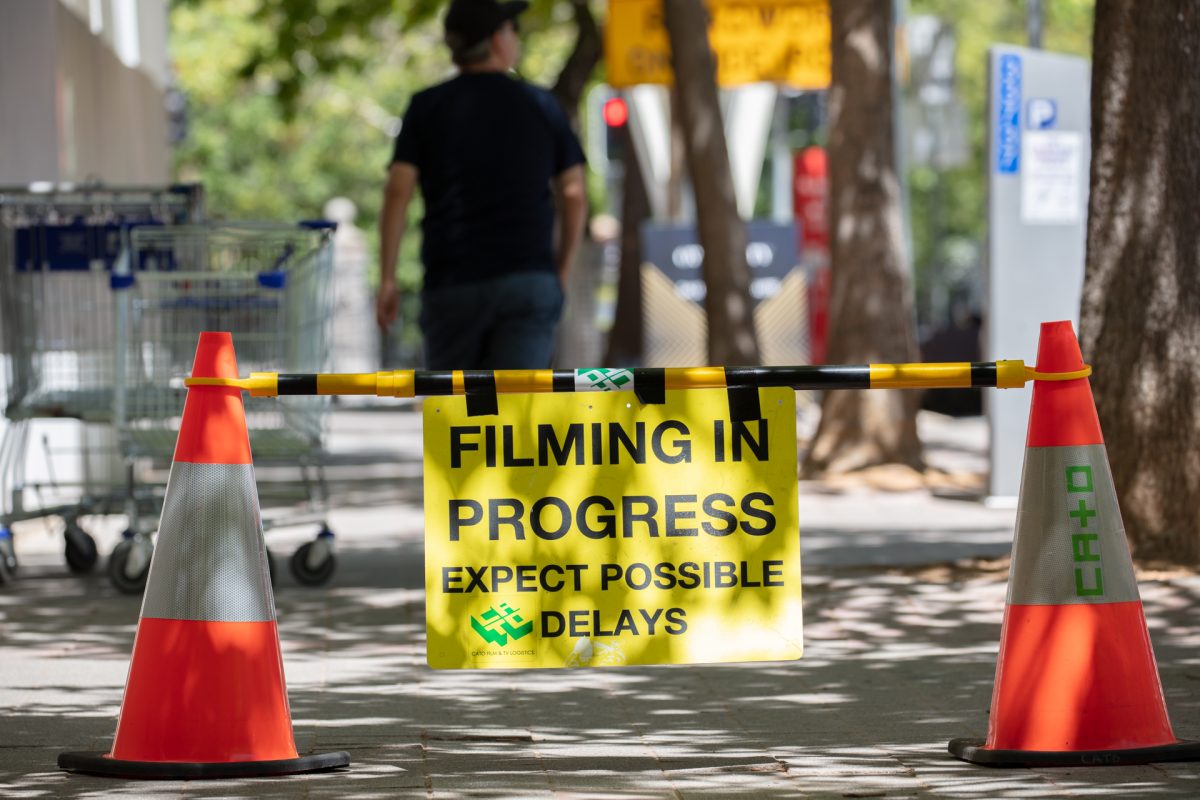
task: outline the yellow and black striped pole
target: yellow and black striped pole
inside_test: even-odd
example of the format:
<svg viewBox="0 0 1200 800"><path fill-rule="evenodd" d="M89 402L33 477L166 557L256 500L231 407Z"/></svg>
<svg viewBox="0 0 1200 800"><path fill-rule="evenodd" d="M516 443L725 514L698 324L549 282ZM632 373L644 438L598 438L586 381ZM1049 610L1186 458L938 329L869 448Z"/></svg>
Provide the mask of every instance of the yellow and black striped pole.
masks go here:
<svg viewBox="0 0 1200 800"><path fill-rule="evenodd" d="M515 394L602 391L633 391L643 403L662 403L665 390L723 388L733 393L765 387L788 387L799 390L983 388L1020 388L1029 380L1070 380L1091 375L1090 366L1078 372L1045 374L1026 366L1022 360L1003 360L992 362L969 362L799 366L533 370L404 370L356 374L301 374L255 373L243 379L187 378L186 386L217 385L241 388L256 397L308 395L368 395L405 398L456 395L466 395L473 413L494 413L496 394Z"/></svg>

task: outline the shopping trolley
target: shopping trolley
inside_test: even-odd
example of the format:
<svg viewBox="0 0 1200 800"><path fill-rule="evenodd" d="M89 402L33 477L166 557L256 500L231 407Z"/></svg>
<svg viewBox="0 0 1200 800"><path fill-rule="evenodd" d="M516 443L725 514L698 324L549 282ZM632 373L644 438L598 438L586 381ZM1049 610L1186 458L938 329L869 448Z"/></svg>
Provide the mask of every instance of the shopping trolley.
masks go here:
<svg viewBox="0 0 1200 800"><path fill-rule="evenodd" d="M7 419L0 442L0 585L17 570L10 524L25 519L59 516L64 520L67 564L76 573L91 570L99 559L95 542L77 522L81 515L109 510L114 496L110 444L114 391L114 310L110 278L124 254L131 225L162 225L202 221L205 197L199 185L183 185L159 188L80 185L49 185L0 189L0 401ZM30 479L25 468L36 443L35 428L38 420L75 419L79 443L66 454L54 452L43 434L47 475ZM78 467L70 477L51 467L63 455L69 455Z"/></svg>
<svg viewBox="0 0 1200 800"><path fill-rule="evenodd" d="M332 318L332 222L314 222L295 225L256 224L136 227L129 234L129 259L119 264L112 277L116 304L113 420L121 452L136 476L170 464L186 395L180 379L189 372L199 332L207 330L232 332L241 371L265 371L286 363L289 372L315 372L327 366ZM286 465L299 468L303 505L301 512L265 521L270 525L316 523L320 533L293 554L288 565L297 581L311 586L326 582L334 570L333 534L322 514L327 499L322 445L327 398L305 398L286 404L248 397L244 406L255 466ZM118 589L140 592L146 579L152 546L149 534L136 526L109 558L109 575ZM140 503L139 486L130 486L131 506ZM264 505L269 504L271 484L263 483Z"/></svg>

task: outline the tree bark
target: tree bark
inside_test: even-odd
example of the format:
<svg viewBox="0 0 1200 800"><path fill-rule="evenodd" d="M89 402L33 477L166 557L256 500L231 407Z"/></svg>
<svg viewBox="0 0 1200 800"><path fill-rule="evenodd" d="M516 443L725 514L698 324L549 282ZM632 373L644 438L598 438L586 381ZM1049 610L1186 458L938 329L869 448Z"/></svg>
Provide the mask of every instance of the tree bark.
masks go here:
<svg viewBox="0 0 1200 800"><path fill-rule="evenodd" d="M573 268L569 271L565 288L567 300L561 323L558 327L554 361L556 366L576 367L579 360L590 360L597 356L600 345L594 330L595 293L598 276L599 264L595 248L591 246L590 229L584 227L584 244ZM573 130L580 132L580 111L584 91L601 56L601 34L586 0L570 0L576 27L576 37L573 47L550 90L565 113Z"/></svg>
<svg viewBox="0 0 1200 800"><path fill-rule="evenodd" d="M565 111L574 130L579 131L580 107L584 91L601 57L602 39L599 28L586 0L571 0L577 35L574 47L563 66L551 91Z"/></svg>
<svg viewBox="0 0 1200 800"><path fill-rule="evenodd" d="M703 271L707 289L705 308L708 325L708 358L711 365L755 365L760 361L749 288L750 278L746 255L746 231L737 211L729 158L718 98L714 59L707 37L707 13L701 0L663 0L664 24L668 31L687 161L696 200L699 239L704 251Z"/></svg>
<svg viewBox="0 0 1200 800"><path fill-rule="evenodd" d="M624 167L621 221L621 245L616 308L603 363L607 366L641 365L644 355L644 328L641 277L642 256L640 234L641 225L650 215L649 200L629 127L625 125L622 132L624 139Z"/></svg>
<svg viewBox="0 0 1200 800"><path fill-rule="evenodd" d="M669 148L670 166L666 192L666 214L668 219L674 222L682 222L685 218L684 202L687 179L686 152L680 108L679 91L677 86L672 86L669 91L670 125L670 141Z"/></svg>
<svg viewBox="0 0 1200 800"><path fill-rule="evenodd" d="M1092 149L1086 267L1081 316L1082 347L1086 360L1096 366L1092 384L1126 532L1137 557L1189 565L1200 563L1200 322L1200 68L1200 5L1182 0L1147 3L1130 0L1098 0L1095 15L1092 84Z"/></svg>
<svg viewBox="0 0 1200 800"><path fill-rule="evenodd" d="M828 364L917 361L912 292L904 255L899 183L895 161L892 86L893 13L890 0L839 0L830 4L832 36L832 80L829 96L830 139L829 148L831 254L831 289ZM807 477L827 472L845 472L894 462L923 470L923 454L915 423L920 397L915 391L828 391L823 398L821 420L802 470Z"/></svg>

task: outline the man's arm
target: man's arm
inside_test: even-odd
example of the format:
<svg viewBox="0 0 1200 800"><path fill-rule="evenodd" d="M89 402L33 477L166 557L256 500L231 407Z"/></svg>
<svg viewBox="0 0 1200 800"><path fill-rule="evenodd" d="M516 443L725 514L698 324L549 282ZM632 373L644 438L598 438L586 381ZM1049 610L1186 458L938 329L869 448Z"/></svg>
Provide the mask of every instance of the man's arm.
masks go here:
<svg viewBox="0 0 1200 800"><path fill-rule="evenodd" d="M379 222L381 276L377 301L377 324L386 333L398 315L399 297L396 281L396 270L400 245L407 228L407 213L417 181L418 173L414 165L403 162L395 162L390 165Z"/></svg>
<svg viewBox="0 0 1200 800"><path fill-rule="evenodd" d="M580 246L585 223L587 209L584 166L576 165L565 170L553 179L559 217L558 244L556 255L556 270L561 283L565 289L569 272Z"/></svg>

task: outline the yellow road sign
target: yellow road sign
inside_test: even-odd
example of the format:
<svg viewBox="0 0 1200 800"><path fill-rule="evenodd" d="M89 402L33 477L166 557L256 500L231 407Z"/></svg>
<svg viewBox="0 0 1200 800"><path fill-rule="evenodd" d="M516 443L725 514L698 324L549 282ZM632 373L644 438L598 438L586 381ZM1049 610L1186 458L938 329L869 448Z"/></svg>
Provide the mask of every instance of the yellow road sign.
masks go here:
<svg viewBox="0 0 1200 800"><path fill-rule="evenodd" d="M802 89L825 89L830 83L830 28L828 0L705 0L710 16L709 38L717 63L718 84L727 87L763 81L775 82ZM606 66L609 85L620 88L641 84L668 84L672 82L669 44L662 21L662 0L610 0L605 32Z"/></svg>
<svg viewBox="0 0 1200 800"><path fill-rule="evenodd" d="M429 664L436 668L508 668L723 662L797 659L803 653L794 392L788 388L760 389L761 420L732 423L725 390L667 391L665 405L644 405L623 393L500 395L498 415L468 416L463 397L429 398L424 405L427 635Z"/></svg>

